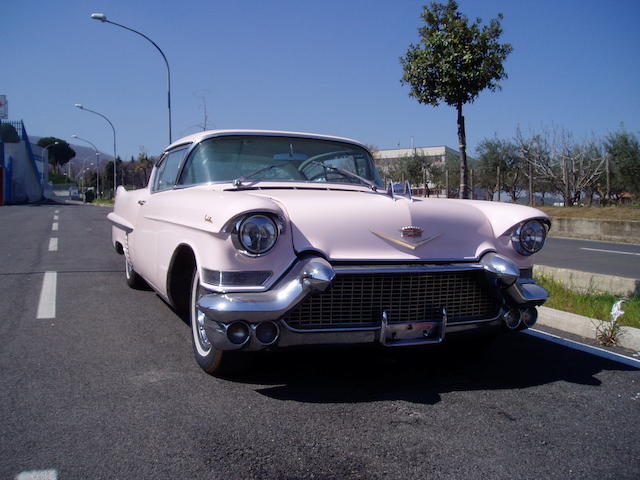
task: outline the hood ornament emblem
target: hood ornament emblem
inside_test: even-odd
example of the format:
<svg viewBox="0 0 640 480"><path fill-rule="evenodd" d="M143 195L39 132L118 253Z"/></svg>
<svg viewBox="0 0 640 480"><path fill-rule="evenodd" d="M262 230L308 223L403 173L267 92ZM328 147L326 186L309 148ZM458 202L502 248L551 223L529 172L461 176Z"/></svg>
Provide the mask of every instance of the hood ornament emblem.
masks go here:
<svg viewBox="0 0 640 480"><path fill-rule="evenodd" d="M404 238L418 238L422 237L423 229L419 227L415 226L408 226L400 229L401 235Z"/></svg>
<svg viewBox="0 0 640 480"><path fill-rule="evenodd" d="M379 232L373 231L370 232L383 239L408 249L414 250L434 240L442 235L442 232L437 233L418 241L408 241ZM423 230L418 227L411 226L409 227L405 227L400 230L403 237L414 239L422 237Z"/></svg>

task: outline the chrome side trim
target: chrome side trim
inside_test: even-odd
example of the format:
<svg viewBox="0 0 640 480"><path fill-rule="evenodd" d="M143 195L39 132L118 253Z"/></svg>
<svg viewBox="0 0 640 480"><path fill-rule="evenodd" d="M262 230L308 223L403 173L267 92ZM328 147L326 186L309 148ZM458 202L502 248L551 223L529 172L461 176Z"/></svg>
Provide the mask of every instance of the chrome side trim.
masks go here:
<svg viewBox="0 0 640 480"><path fill-rule="evenodd" d="M128 222L124 219L113 212L110 212L107 216L108 220L116 227L122 230L126 233L130 233L134 230L133 225Z"/></svg>

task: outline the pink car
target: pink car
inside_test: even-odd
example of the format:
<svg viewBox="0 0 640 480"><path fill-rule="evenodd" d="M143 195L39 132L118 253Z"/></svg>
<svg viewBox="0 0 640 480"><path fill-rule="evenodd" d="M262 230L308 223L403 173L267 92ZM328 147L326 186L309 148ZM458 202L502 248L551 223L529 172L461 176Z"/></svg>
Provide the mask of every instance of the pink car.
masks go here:
<svg viewBox="0 0 640 480"><path fill-rule="evenodd" d="M113 225L113 245L125 258L127 283L133 288L145 281L166 301L189 316L195 357L203 370L216 375L232 374L245 367L252 351L293 346L377 343L387 347L441 343L450 335L467 330L517 330L533 326L537 317L536 307L547 300L547 292L532 280L532 256L543 247L551 220L540 210L510 204L452 199L412 198L408 185L401 194L383 185L367 147L349 139L302 133L234 130L204 132L181 139L168 147L154 168L148 187L130 192L119 186L113 212L108 215Z"/></svg>

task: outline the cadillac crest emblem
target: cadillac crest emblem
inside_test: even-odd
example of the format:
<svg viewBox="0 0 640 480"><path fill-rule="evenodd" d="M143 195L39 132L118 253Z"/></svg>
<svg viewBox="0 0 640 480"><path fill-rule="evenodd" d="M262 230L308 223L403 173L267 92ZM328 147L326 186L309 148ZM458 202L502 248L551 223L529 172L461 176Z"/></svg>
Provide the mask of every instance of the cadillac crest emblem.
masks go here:
<svg viewBox="0 0 640 480"><path fill-rule="evenodd" d="M419 227L415 226L407 226L402 228L401 227L400 233L401 231L401 236L404 238L421 238L423 231L423 229Z"/></svg>

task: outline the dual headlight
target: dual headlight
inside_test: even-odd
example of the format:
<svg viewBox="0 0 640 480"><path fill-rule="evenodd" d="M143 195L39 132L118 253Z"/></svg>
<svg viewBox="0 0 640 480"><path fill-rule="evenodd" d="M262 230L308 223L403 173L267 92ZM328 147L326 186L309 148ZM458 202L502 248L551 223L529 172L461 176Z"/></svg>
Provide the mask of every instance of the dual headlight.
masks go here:
<svg viewBox="0 0 640 480"><path fill-rule="evenodd" d="M541 220L530 220L521 224L513 231L511 239L515 250L522 255L528 256L538 252L544 245L547 233L547 227Z"/></svg>
<svg viewBox="0 0 640 480"><path fill-rule="evenodd" d="M280 229L276 222L272 217L262 214L254 214L243 219L236 224L235 235L236 246L251 255L263 255L270 251L274 246L278 239Z"/></svg>

